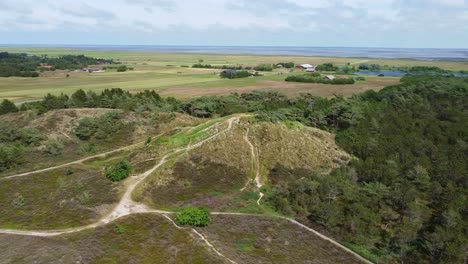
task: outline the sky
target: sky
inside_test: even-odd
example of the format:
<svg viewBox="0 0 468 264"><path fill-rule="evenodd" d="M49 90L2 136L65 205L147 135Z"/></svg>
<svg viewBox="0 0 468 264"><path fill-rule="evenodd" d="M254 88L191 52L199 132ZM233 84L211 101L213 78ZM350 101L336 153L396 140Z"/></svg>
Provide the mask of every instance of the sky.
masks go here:
<svg viewBox="0 0 468 264"><path fill-rule="evenodd" d="M75 0L71 1L59 0L0 0L0 44L73 44L120 45L215 45L228 46L294 46L327 47L379 47L424 48L468 48L468 0L93 0Z"/></svg>

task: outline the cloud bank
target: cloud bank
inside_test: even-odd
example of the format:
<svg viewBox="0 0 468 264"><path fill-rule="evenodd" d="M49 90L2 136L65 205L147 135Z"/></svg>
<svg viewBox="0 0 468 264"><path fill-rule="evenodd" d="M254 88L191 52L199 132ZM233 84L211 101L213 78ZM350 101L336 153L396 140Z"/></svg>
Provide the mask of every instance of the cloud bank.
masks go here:
<svg viewBox="0 0 468 264"><path fill-rule="evenodd" d="M99 1L79 0L72 1L58 0L0 0L0 43L7 44L21 43L42 44L148 44L211 45L250 45L341 46L418 47L451 47L468 48L468 0L382 0L378 1L358 0L318 0L314 1L292 0L200 0L194 1L172 0L104 0Z"/></svg>

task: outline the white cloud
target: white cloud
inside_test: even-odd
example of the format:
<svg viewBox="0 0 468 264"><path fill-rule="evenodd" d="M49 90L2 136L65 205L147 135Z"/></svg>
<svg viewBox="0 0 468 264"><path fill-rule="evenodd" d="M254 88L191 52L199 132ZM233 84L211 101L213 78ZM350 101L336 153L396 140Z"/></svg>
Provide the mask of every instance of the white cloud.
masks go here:
<svg viewBox="0 0 468 264"><path fill-rule="evenodd" d="M316 0L312 1L296 0L199 0L195 1L177 0L77 0L73 1L59 0L0 0L0 25L5 25L0 30L23 32L57 31L96 32L105 29L114 32L138 34L173 32L175 36L177 32L206 32L206 36L217 29L227 31L248 31L252 34L287 34L278 38L288 39L288 32L321 34L321 39L325 36L339 40L351 31L354 35L367 36L371 42L376 31L383 32L390 32L398 37L395 32L401 31L408 35L412 32L425 32L429 35L435 34L434 29L444 32L450 32L456 24L459 31L466 29L468 9L467 0L381 0L377 1L361 0ZM213 39L217 37L216 33L211 33Z"/></svg>

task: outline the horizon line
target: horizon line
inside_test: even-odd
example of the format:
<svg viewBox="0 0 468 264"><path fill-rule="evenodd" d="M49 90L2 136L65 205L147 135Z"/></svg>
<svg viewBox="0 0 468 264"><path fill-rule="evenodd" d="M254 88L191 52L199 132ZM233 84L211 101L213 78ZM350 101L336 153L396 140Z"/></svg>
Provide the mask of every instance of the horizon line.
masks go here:
<svg viewBox="0 0 468 264"><path fill-rule="evenodd" d="M18 43L12 44L0 43L0 47L17 46L56 46L60 49L60 46L66 47L67 46L73 47L86 46L98 46L107 47L105 46L118 47L132 46L147 47L244 47L267 48L351 48L374 49L413 49L454 50L468 50L468 48L456 47L449 47L445 48L441 47L402 47L364 46L316 46L282 45L220 45L198 44L188 44L184 45L178 44L62 44L58 43L50 44L42 44L34 43L30 44L24 43Z"/></svg>

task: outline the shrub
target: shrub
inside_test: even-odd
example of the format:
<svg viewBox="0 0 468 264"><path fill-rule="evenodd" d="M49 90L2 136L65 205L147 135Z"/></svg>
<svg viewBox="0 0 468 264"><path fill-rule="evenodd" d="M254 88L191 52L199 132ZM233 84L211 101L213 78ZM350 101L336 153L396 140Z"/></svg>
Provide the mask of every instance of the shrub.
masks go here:
<svg viewBox="0 0 468 264"><path fill-rule="evenodd" d="M255 67L254 68L255 71L273 71L273 66L268 64L263 64L259 65Z"/></svg>
<svg viewBox="0 0 468 264"><path fill-rule="evenodd" d="M186 225L200 227L204 227L209 225L211 220L210 219L210 213L208 209L204 208L186 207L188 208L185 208L176 215L176 220L178 224L182 225Z"/></svg>
<svg viewBox="0 0 468 264"><path fill-rule="evenodd" d="M92 154L96 153L96 145L91 143L81 145L78 149L77 152L78 155L85 155Z"/></svg>
<svg viewBox="0 0 468 264"><path fill-rule="evenodd" d="M130 174L132 170L132 166L128 161L124 160L122 161L121 161L115 165L107 168L106 171L106 177L112 181L117 182L117 181L121 181L127 178Z"/></svg>
<svg viewBox="0 0 468 264"><path fill-rule="evenodd" d="M96 133L98 126L94 119L89 117L85 117L79 121L79 125L78 126L75 130L75 134L79 139L84 140L88 140Z"/></svg>
<svg viewBox="0 0 468 264"><path fill-rule="evenodd" d="M117 68L117 72L126 72L128 69L126 65L122 65Z"/></svg>
<svg viewBox="0 0 468 264"><path fill-rule="evenodd" d="M64 147L64 146L60 141L56 140L51 140L46 143L45 148L46 153L53 156L57 156L63 153Z"/></svg>
<svg viewBox="0 0 468 264"><path fill-rule="evenodd" d="M9 100L5 99L4 99L0 105L0 115L2 115L8 113L14 112L18 112L18 109L14 103Z"/></svg>

